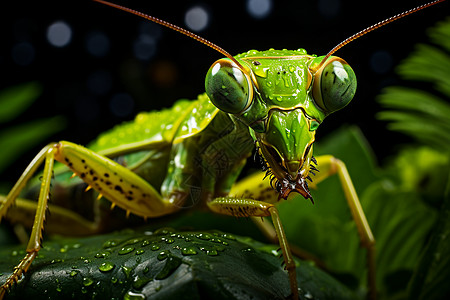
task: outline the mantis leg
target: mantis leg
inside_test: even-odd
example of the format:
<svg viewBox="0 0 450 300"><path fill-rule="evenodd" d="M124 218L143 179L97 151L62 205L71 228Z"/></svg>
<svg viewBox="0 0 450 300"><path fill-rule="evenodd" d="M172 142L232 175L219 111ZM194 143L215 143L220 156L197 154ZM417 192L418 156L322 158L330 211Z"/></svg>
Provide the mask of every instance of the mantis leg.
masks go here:
<svg viewBox="0 0 450 300"><path fill-rule="evenodd" d="M369 291L369 297L375 300L376 292L376 286L375 277L376 273L375 262L375 240L362 208L358 197L345 164L341 161L330 155L316 157L319 171L313 178L313 182L309 186L313 188L319 183L330 176L338 174L347 202L356 225L361 242L362 247L367 248L368 283ZM237 183L231 190L230 195L246 198L262 199L267 202L274 203L278 202L278 195L276 191L271 188L269 180L263 180L265 174L261 173L257 173L246 178ZM276 232L273 227L269 222L263 222L260 217L252 219L266 236L272 241L276 240ZM291 249L300 257L315 261L319 266L323 266L323 262L319 260L313 255L295 247L291 246Z"/></svg>
<svg viewBox="0 0 450 300"><path fill-rule="evenodd" d="M150 184L133 172L119 164L86 148L67 142L63 141L58 143L50 144L43 148L32 161L4 200L0 201L0 219L5 216L8 209L15 201L22 190L41 164L45 161L44 169L37 207L30 238L27 246L26 255L16 267L5 283L0 288L0 299L2 299L5 293L13 284L19 280L23 273L27 271L41 247L42 232L47 209L54 162L56 160L66 165L87 184L112 201L112 206L116 205L127 211L127 215L132 213L145 218L161 216L172 212L178 209L169 199L164 199Z"/></svg>
<svg viewBox="0 0 450 300"><path fill-rule="evenodd" d="M48 209L51 213L51 221L46 223L46 228L47 232L51 232L53 234L79 236L92 235L101 231L101 227L98 220L94 220L94 221L86 219L81 215L73 211L51 203L48 203ZM38 208L38 202L21 198L17 198L13 206L8 209L8 213L5 217L10 224L23 226L23 228L32 228L33 224L33 216ZM6 197L0 195L0 205L6 201Z"/></svg>
<svg viewBox="0 0 450 300"><path fill-rule="evenodd" d="M287 240L277 209L273 204L261 201L250 199L239 199L232 197L220 197L208 202L208 207L213 211L217 213L239 217L262 217L271 216L274 227L282 252L285 264L285 268L288 272L291 290L291 295L293 299L298 299L298 288L296 274L295 263L288 244Z"/></svg>
<svg viewBox="0 0 450 300"><path fill-rule="evenodd" d="M46 210L54 161L54 149L49 145L41 150L29 166L8 195L6 200L2 205L0 209L0 216L4 216L9 205L13 203L20 191L25 185L27 180L31 177L41 163L45 160L45 164L36 213L31 235L27 247L25 256L15 268L13 272L6 281L0 288L0 299L2 299L6 292L13 284L19 280L23 273L27 271L38 252L41 246L42 233Z"/></svg>
<svg viewBox="0 0 450 300"><path fill-rule="evenodd" d="M332 175L337 174L340 180L347 202L356 225L361 242L362 247L366 248L367 252L368 279L369 295L370 299L376 299L376 279L375 256L375 239L369 225L365 215L345 164L340 160L330 155L324 155L317 158L318 165L321 171L314 177L314 181L319 182Z"/></svg>

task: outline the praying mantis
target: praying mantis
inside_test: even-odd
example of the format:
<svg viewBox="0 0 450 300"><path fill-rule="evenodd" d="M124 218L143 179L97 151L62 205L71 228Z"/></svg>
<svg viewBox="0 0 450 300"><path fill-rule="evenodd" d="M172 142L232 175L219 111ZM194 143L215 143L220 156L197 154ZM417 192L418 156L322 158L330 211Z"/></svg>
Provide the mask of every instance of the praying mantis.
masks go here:
<svg viewBox="0 0 450 300"><path fill-rule="evenodd" d="M368 28L344 41L326 55L317 57L302 50L284 50L250 51L233 57L218 46L198 36L166 22L108 2L97 1L138 15L180 32L212 48L225 56L212 65L206 77L206 94L191 102L182 101L163 111L139 114L134 121L120 126L103 134L88 148L64 141L47 145L37 155L0 206L0 218L8 218L8 210L40 165L45 164L35 219L27 249L27 253L0 290L0 298L30 266L41 246L42 232L55 159L64 164L93 189L129 214L149 218L167 215L180 210L195 190L200 202L216 213L241 217L272 217L273 227L265 227L269 236L276 236L280 244L291 288L291 296L298 299L298 292L294 261L275 205L281 199L287 199L295 192L312 201L307 182L317 183L334 174L338 174L361 239L361 245L367 249L370 295L375 298L375 241L344 163L331 156L313 157L313 145L317 128L329 114L343 108L351 101L356 90L356 76L345 60L331 55L339 48L356 38L399 18L442 1L435 1L394 17ZM236 179L255 147L265 171L238 182ZM218 164L217 153L227 156L225 163ZM163 174L148 170L164 165ZM130 169L130 161L139 163Z"/></svg>

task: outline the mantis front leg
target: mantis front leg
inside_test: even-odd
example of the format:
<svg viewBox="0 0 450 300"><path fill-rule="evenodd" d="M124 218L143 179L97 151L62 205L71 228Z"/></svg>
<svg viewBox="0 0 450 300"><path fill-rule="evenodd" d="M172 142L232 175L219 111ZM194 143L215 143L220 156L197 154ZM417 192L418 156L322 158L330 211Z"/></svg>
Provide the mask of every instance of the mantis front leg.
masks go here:
<svg viewBox="0 0 450 300"><path fill-rule="evenodd" d="M289 277L292 299L298 299L298 287L296 275L295 263L281 222L277 208L273 204L261 201L250 199L241 199L230 197L221 197L214 199L208 203L208 207L213 211L217 213L239 217L271 217L278 240L283 256L285 264L285 269L287 270Z"/></svg>
<svg viewBox="0 0 450 300"><path fill-rule="evenodd" d="M330 176L337 174L340 180L342 188L353 218L357 228L362 247L366 248L367 252L368 284L369 292L368 299L376 299L376 283L375 252L375 239L366 218L358 197L347 169L344 163L340 160L330 155L316 157L318 167L320 171L313 177L313 182L311 185L313 188L319 183ZM267 202L274 203L278 201L278 193L270 187L270 180L263 180L264 174L258 173L244 179L232 187L230 194L244 198L248 198L263 199ZM264 222L259 218L252 218L266 236L274 242L276 242L277 232L268 222ZM294 249L294 252L306 259L316 260L317 258L301 249ZM317 261L319 265L323 263L321 261Z"/></svg>
<svg viewBox="0 0 450 300"><path fill-rule="evenodd" d="M8 209L14 202L29 180L44 161L45 163L35 217L25 256L16 267L5 283L0 288L0 299L2 299L8 289L19 280L23 273L27 271L41 247L42 234L47 209L54 162L56 160L66 165L87 184L112 201L112 207L116 205L126 210L127 214L131 213L145 218L165 215L180 209L169 199L163 198L150 184L133 172L121 165L84 147L66 141L62 141L57 143L49 144L39 152L26 169L8 195L0 203L0 220L5 217Z"/></svg>

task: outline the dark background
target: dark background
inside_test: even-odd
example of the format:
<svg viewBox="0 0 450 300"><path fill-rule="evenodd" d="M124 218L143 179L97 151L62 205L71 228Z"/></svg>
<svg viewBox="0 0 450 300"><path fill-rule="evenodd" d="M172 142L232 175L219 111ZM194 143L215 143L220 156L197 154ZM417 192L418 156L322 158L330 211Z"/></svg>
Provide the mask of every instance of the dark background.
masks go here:
<svg viewBox="0 0 450 300"><path fill-rule="evenodd" d="M210 65L222 55L171 30L152 25L137 17L91 1L8 1L8 7L0 9L1 35L0 60L0 89L23 82L38 81L43 85L43 93L35 104L16 120L5 125L10 126L27 120L64 114L68 121L65 129L51 139L68 140L85 145L101 132L123 121L130 120L140 111L170 107L176 99L193 98L204 91L204 77ZM246 12L245 1L133 1L116 1L116 2L155 16L184 27L184 12L194 5L201 5L210 13L209 26L199 34L234 54L253 49L264 50L269 48L288 49L304 48L311 53L322 55L348 36L383 19L426 2L409 0L395 1L338 1L339 9L332 13L321 13L318 1L272 1L272 12L265 19L255 19ZM384 123L376 120L375 115L379 108L374 98L384 86L400 83L392 68L413 50L414 44L428 41L424 30L449 15L449 3L444 3L413 15L382 28L346 46L336 54L346 60L354 69L358 79L358 89L354 100L347 108L327 118L318 131L318 139L344 124L355 124L362 128L380 161L395 151L397 143L407 142L408 138L387 131ZM46 37L47 28L56 21L64 21L71 27L72 35L70 43L60 48L50 45ZM156 37L155 42L148 52L155 54L145 59L137 59L132 49L142 33ZM1 178L14 182L41 146L32 149ZM99 47L91 54L85 45L96 35L107 39L106 48ZM374 69L371 63L381 52L389 58L376 62L377 67L382 62L387 64L379 70ZM111 103L119 103L119 114ZM337 1L330 0L327 8Z"/></svg>

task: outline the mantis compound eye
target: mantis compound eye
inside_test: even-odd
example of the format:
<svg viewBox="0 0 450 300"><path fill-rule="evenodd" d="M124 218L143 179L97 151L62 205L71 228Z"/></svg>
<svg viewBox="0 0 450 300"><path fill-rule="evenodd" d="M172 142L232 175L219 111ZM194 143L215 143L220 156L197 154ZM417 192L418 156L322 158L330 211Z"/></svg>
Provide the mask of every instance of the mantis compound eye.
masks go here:
<svg viewBox="0 0 450 300"><path fill-rule="evenodd" d="M352 99L356 91L357 81L353 70L345 61L337 57L331 57L325 64L325 65L314 74L314 80L312 93L316 104L326 112L329 113L339 110L346 106Z"/></svg>
<svg viewBox="0 0 450 300"><path fill-rule="evenodd" d="M219 109L225 112L235 114L241 113L250 106L253 98L253 89L252 82L246 71L241 69L233 62L229 59L220 59L211 66L206 76L205 85L206 93L214 105Z"/></svg>

